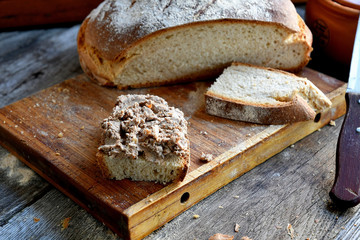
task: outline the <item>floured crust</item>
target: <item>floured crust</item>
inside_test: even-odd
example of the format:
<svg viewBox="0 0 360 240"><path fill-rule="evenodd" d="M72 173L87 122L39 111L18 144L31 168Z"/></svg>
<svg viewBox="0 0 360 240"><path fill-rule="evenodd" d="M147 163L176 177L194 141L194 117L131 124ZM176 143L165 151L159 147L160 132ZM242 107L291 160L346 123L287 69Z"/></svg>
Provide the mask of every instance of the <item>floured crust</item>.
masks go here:
<svg viewBox="0 0 360 240"><path fill-rule="evenodd" d="M223 98L219 98L209 93L205 94L206 108L206 112L213 115L230 119L261 124L284 124L302 121L313 120L317 113L310 107L304 99L296 95L291 102L285 102L280 105L274 106L267 106L259 104L251 104L239 101L234 101L230 99Z"/></svg>
<svg viewBox="0 0 360 240"><path fill-rule="evenodd" d="M131 45L144 37L161 30L199 22L208 22L227 19L236 20L247 20L261 22L268 22L272 24L277 24L286 28L293 32L300 32L300 27L298 22L296 10L291 1L286 0L268 1L246 0L231 0L221 3L214 1L187 1L175 0L166 2L153 0L143 1L115 1L111 0L104 2L88 16L87 20L86 35L86 44L96 47L99 51L100 55L109 60L113 60L124 50L128 49Z"/></svg>
<svg viewBox="0 0 360 240"><path fill-rule="evenodd" d="M252 4L247 1L231 1L222 6L217 2L199 1L191 7L186 7L190 3L171 1L167 4L151 0L147 2L137 1L130 7L121 9L109 8L117 2L126 5L125 1L107 1L87 17L80 28L78 36L78 49L81 66L87 75L101 85L110 86L116 86L120 89L155 86L198 80L217 76L222 69L230 65L233 60L229 59L220 66L202 67L195 71L174 76L168 76L164 79L140 77L141 81L133 82L126 80L122 83L118 81L122 76L122 71L132 63L133 57L137 57L150 43L156 41L163 36L189 30L199 26L208 27L214 27L227 25L252 24L256 26L273 26L291 36L293 43L298 45L298 49L303 48L296 64L285 67L278 67L281 69L294 72L303 68L310 59L312 36L310 31L303 21L298 15L294 6L289 0L277 1L263 1L265 6L259 6L258 2L251 7L251 11L246 12L241 6ZM111 15L120 16L133 16L131 20L119 20L114 24L111 19ZM139 16L135 10L140 6L147 6L142 12L143 16ZM279 45L278 54L287 46ZM212 9L221 9L221 11L209 11ZM150 70L151 66L141 70ZM183 7L183 11L178 10ZM209 49L214 47L209 45Z"/></svg>

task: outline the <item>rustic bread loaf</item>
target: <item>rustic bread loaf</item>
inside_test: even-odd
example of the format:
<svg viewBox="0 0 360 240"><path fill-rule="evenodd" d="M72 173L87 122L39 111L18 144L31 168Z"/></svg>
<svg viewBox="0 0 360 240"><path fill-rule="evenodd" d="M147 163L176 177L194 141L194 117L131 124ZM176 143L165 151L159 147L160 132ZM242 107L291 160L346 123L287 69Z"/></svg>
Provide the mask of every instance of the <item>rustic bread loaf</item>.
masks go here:
<svg viewBox="0 0 360 240"><path fill-rule="evenodd" d="M209 114L231 119L263 124L283 124L314 119L316 114L331 106L331 101L311 82L305 78L302 78L290 73L279 70L245 64L234 63L225 70L208 90L205 94L206 102L206 110Z"/></svg>
<svg viewBox="0 0 360 240"><path fill-rule="evenodd" d="M218 76L225 68L235 61L292 71L299 70L307 64L310 58L312 39L311 33L303 21L298 15L294 6L290 0L270 0L266 1L246 0L210 1L206 0L190 1L173 0L169 1L145 0L132 1L128 0L106 0L95 9L82 23L78 36L78 49L81 66L85 72L93 79L104 85L115 86L119 88L152 86L185 81L189 81Z"/></svg>
<svg viewBox="0 0 360 240"><path fill-rule="evenodd" d="M153 181L163 183L174 181L182 181L186 174L190 161L190 144L187 134L187 122L184 118L183 113L178 109L173 107L169 107L166 101L160 97L149 95L123 95L118 97L117 102L112 114L102 122L102 128L104 129L103 142L98 151L97 156L98 163L105 177L112 178L119 180L126 178L130 178L133 180Z"/></svg>

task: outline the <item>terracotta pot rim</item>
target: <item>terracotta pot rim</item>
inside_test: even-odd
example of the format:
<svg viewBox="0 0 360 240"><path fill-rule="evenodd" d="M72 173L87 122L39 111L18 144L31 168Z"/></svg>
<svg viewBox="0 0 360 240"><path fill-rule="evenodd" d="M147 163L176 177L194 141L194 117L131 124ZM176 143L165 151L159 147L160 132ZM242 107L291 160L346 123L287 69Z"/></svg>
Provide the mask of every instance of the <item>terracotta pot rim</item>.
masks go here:
<svg viewBox="0 0 360 240"><path fill-rule="evenodd" d="M333 0L322 0L317 2L319 3L319 4L328 9L341 14L353 17L358 17L360 12L360 10L343 5Z"/></svg>

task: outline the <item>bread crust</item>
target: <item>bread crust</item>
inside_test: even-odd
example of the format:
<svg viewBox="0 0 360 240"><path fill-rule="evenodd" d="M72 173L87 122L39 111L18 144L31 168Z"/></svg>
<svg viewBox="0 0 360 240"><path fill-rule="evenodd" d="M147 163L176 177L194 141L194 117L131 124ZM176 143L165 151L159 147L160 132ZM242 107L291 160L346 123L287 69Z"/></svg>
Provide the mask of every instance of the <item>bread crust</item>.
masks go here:
<svg viewBox="0 0 360 240"><path fill-rule="evenodd" d="M206 108L206 112L212 115L218 116L230 119L261 124L285 124L302 121L313 120L316 115L315 111L311 108L303 98L297 95L289 102L284 102L275 106L269 106L258 104L251 104L239 101L231 100L227 98L220 98L208 92L205 94Z"/></svg>
<svg viewBox="0 0 360 240"><path fill-rule="evenodd" d="M250 24L268 26L274 26L285 31L289 34L294 34L296 39L302 44L305 53L297 66L290 67L281 69L288 71L295 72L301 69L308 63L312 49L312 36L310 31L296 11L291 1L285 0L281 1L274 1L275 6L277 4L281 5L281 10L273 10L271 13L273 17L272 21L264 21L263 16L243 16L243 18L234 18L234 13L230 11L224 15L213 15L206 18L195 21L186 20L181 24L173 26L165 21L165 15L158 18L162 23L151 32L137 30L142 27L136 24L136 19L131 27L127 26L128 34L117 34L113 28L105 26L109 20L106 17L106 11L104 19L100 21L96 18L92 19L91 16L84 20L80 28L78 36L78 49L81 66L86 74L92 79L102 85L109 86L115 86L116 72L130 62L132 57L132 49L144 43L152 41L159 36L169 33L179 31L184 31L195 26L214 26L217 24ZM155 86L185 82L201 79L215 77L226 67L230 65L230 61L227 65L222 66L222 70L216 69L203 69L196 73L189 75L160 81L155 79L147 83L123 85L117 85L121 89L132 87L133 88ZM187 14L193 14L192 11Z"/></svg>

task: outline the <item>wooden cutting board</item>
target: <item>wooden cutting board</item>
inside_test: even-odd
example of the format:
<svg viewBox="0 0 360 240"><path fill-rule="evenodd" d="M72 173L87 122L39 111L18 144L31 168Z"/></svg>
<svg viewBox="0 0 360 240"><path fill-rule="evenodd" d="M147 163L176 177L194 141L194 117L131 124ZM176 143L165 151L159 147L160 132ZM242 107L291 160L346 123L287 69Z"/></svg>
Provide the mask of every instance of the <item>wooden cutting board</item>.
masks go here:
<svg viewBox="0 0 360 240"><path fill-rule="evenodd" d="M108 226L115 232L127 239L141 239L176 216L215 191L297 141L345 113L345 101L344 97L346 86L343 82L306 68L300 75L308 77L332 100L333 104L331 108L317 116L316 120L286 125L260 125L228 120L208 115L204 109L204 93L212 82L200 82L171 86L123 91L101 87L91 82L83 75L68 80L8 106L0 109L0 143L48 181ZM101 134L100 122L111 113L117 96L130 93L151 94L163 97L170 105L180 108L189 122L189 135L191 143L191 166L188 174L183 182L164 185L148 182L138 182L127 180L118 181L104 179L96 164L95 157ZM203 164L199 159L202 152L213 154L215 160Z"/></svg>

